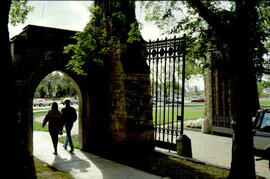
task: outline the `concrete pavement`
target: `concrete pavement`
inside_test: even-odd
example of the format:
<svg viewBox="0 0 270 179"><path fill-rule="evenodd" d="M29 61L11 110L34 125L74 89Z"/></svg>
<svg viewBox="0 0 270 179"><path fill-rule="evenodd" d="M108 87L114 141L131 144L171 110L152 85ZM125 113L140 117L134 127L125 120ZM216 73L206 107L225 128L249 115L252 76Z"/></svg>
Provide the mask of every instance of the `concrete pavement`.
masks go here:
<svg viewBox="0 0 270 179"><path fill-rule="evenodd" d="M38 158L49 165L53 166L58 169L69 173L76 179L84 179L88 178L95 179L142 179L140 178L149 179L158 179L162 177L160 177L129 167L116 163L98 156L75 149L74 154L70 153L64 149L61 143L58 144L58 155L53 155L53 148L51 140L48 132L41 132L35 131L33 135L34 135L34 156Z"/></svg>
<svg viewBox="0 0 270 179"><path fill-rule="evenodd" d="M191 140L193 158L206 163L230 169L231 160L232 140L230 137L226 137L208 134L202 134L201 132L197 132L188 130L184 130L184 134L186 134ZM270 171L268 167L268 161L266 160L258 160L261 158L255 157L255 166L256 174L263 177L268 178L270 178ZM167 150L156 148L156 150L161 150L159 151L167 152ZM171 151L171 153L177 153Z"/></svg>
<svg viewBox="0 0 270 179"><path fill-rule="evenodd" d="M207 134L203 134L200 132L191 131L187 130L184 130L184 134L185 134L191 139L193 158L198 160L204 162L214 165L220 166L226 168L230 169L231 159L232 139L229 137L224 137L215 135ZM270 179L270 172L268 166L268 161L266 160L261 160L257 157L255 157L255 164L256 174ZM72 130L72 134L78 134L78 120L77 120ZM48 139L49 143L48 142L47 146L51 147L50 150L53 151L51 141L52 140ZM161 148L156 148L156 150L166 152L169 150L159 149ZM41 121L41 118L43 121L43 117L39 117L39 119L35 118L36 121ZM34 146L36 146L36 142L34 142ZM61 154L59 154L59 157L61 157ZM170 151L174 154L175 152ZM36 134L36 132L33 133Z"/></svg>

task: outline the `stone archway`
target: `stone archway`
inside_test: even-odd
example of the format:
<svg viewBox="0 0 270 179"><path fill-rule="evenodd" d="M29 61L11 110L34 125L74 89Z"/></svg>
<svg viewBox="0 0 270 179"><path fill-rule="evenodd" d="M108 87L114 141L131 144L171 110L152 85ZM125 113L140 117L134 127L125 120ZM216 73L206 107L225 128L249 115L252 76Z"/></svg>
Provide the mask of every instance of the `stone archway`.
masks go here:
<svg viewBox="0 0 270 179"><path fill-rule="evenodd" d="M48 73L50 74L54 72L60 72L64 77L61 78L66 78L72 81L76 90L76 92L78 99L78 107L77 111L78 113L78 119L76 123L76 126L78 123L78 126L74 127L73 132L75 129L76 133L76 136L78 132L78 145L79 149L82 149L84 145L82 142L83 134L83 114L87 113L87 111L84 111L83 113L83 109L88 109L87 107L83 107L85 104L83 100L84 99L86 99L85 95L85 91L83 94L82 91L83 91L82 86L80 83L79 85L77 80L76 82L70 75L71 75L70 72L66 71L67 72L61 71L54 71ZM30 93L32 95L36 88L37 89L36 83L37 84L39 84L35 81L30 81L31 84L36 84L31 86ZM34 111L33 106L32 108L29 112ZM32 80L36 80L41 78L36 78ZM29 97L32 99L35 97L31 96ZM41 74L36 74L42 76L44 75ZM43 80L47 75L43 77L42 81ZM34 117L33 115L33 119L34 121ZM60 110L62 108L61 106ZM60 105L59 101L58 102ZM29 108L31 107L30 105ZM33 128L32 131L33 133ZM31 120L30 118L29 120Z"/></svg>
<svg viewBox="0 0 270 179"><path fill-rule="evenodd" d="M86 76L79 76L73 72L66 69L66 65L69 60L69 56L63 54L63 50L66 45L73 42L72 36L77 32L52 28L29 25L21 33L12 40L12 54L16 72L16 79L18 102L18 111L20 111L20 126L22 130L22 140L27 148L29 156L33 156L33 134L32 130L33 110L32 106L34 92L40 81L48 74L54 71L61 71L69 75L77 84L81 92L81 142L80 149L88 151L92 151L111 154L118 152L125 155L133 155L150 151L154 148L151 98L149 70L140 53L141 49L133 47L131 51L123 44L113 51L110 60L109 70L99 69L97 64L93 64L88 71ZM144 65L142 69L139 64Z"/></svg>
<svg viewBox="0 0 270 179"><path fill-rule="evenodd" d="M12 50L13 60L16 70L16 80L18 101L20 102L18 105L20 117L20 127L22 131L22 140L27 149L28 154L32 157L33 151L33 127L32 123L33 119L33 98L35 90L42 79L53 71L60 71L75 82L79 91L80 105L79 117L80 127L79 148L82 149L86 148L88 140L83 139L87 130L88 125L87 124L90 114L90 106L89 93L87 79L77 75L73 72L66 69L65 65L67 65L68 57L64 56L62 52L65 45L72 42L71 37L77 32L64 30L42 27L29 25L19 35L12 39ZM86 126L82 124L86 122Z"/></svg>

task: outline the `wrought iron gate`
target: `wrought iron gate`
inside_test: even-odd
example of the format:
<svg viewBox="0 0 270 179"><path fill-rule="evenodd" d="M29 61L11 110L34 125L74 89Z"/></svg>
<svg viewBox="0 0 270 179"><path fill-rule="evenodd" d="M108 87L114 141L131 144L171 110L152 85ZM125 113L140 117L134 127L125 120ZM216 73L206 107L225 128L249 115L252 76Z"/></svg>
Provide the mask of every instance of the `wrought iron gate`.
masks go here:
<svg viewBox="0 0 270 179"><path fill-rule="evenodd" d="M155 142L157 147L165 148L171 150L176 150L176 140L179 135L183 134L184 106L185 66L185 41L186 37L184 36L181 38L175 38L171 39L159 40L152 42L151 41L147 43L147 53L148 51L147 61L151 71L151 88L153 107L153 118L155 133L154 132Z"/></svg>

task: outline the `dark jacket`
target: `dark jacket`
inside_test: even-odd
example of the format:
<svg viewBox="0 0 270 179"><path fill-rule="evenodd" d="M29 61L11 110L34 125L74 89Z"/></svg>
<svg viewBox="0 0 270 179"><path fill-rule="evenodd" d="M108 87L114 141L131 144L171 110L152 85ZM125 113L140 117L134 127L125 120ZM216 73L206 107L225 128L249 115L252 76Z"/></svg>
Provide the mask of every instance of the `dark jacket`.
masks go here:
<svg viewBox="0 0 270 179"><path fill-rule="evenodd" d="M59 131L59 130L61 127L61 112L57 110L49 110L44 119L42 126L43 127L45 126L47 122L49 122L48 126L49 130L49 132L55 132Z"/></svg>
<svg viewBox="0 0 270 179"><path fill-rule="evenodd" d="M62 114L61 118L63 123L66 124L64 123L68 124L72 124L76 121L77 117L77 115L76 111L73 107L69 106L64 108L63 108L61 112L62 112Z"/></svg>

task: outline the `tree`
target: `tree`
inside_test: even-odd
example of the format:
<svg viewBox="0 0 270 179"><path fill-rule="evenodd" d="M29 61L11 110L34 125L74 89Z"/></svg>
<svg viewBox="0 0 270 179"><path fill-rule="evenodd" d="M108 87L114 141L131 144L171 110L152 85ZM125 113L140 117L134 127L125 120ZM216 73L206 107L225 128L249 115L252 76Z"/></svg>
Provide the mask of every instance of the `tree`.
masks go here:
<svg viewBox="0 0 270 179"><path fill-rule="evenodd" d="M89 64L98 64L102 68L106 66L106 63L112 50L116 48L120 43L127 43L131 50L133 44L142 41L139 29L140 29L140 24L137 23L136 19L134 14L132 13L135 7L135 0L109 0L107 1L95 1L95 6L90 7L89 9L91 16L91 20L86 26L83 32L80 32L75 35L74 38L77 42L76 44L70 44L65 48L64 53L68 53L72 54L71 59L68 64L67 67L72 70L79 74L86 75ZM139 63L139 59L130 66L135 68ZM137 54L133 52L135 55ZM128 63L131 64L132 62Z"/></svg>
<svg viewBox="0 0 270 179"><path fill-rule="evenodd" d="M224 45L227 45L227 50L229 53L229 59L226 60L225 65L225 69L227 70L232 86L232 118L233 136L232 159L229 178L246 177L255 178L255 168L253 152L252 120L252 115L257 107L247 97L256 95L257 90L256 81L254 63L254 59L256 56L256 47L262 42L258 40L259 36L258 19L258 15L256 7L258 7L258 1L246 2L248 1L236 1L235 10L234 14L222 13L222 15L211 10L201 2L196 0L187 1L199 14L202 17L207 21L212 28L217 38L222 41Z"/></svg>
<svg viewBox="0 0 270 179"><path fill-rule="evenodd" d="M262 55L266 53L264 44L267 39L267 33L269 30L263 27L270 27L264 24L269 23L269 15L266 20L262 14L268 12L269 8L269 3L254 1L236 0L230 10L222 9L218 9L211 1L189 0L185 1L188 10L193 9L193 13L195 12L208 24L206 25L198 18L194 22L182 17L183 21L178 21L177 25L171 30L189 30L188 32L194 33L192 37L197 36L205 33L207 40L211 42L213 47L219 51L222 60L223 68L227 73L231 82L232 90L232 117L233 137L232 160L230 174L230 178L244 177L255 178L255 174L253 153L252 120L252 116L258 108L258 101L256 81L256 76L258 68L261 68L264 60ZM173 11L182 11L180 6L175 6L176 2L167 2L170 3L162 17L153 20L165 19L172 16ZM162 12L158 7L156 13Z"/></svg>
<svg viewBox="0 0 270 179"><path fill-rule="evenodd" d="M5 105L2 106L2 109L8 117L2 120L1 127L2 125L2 129L10 129L8 130L1 130L2 137L8 134L8 137L4 137L2 142L9 148L5 151L5 155L9 157L4 157L4 164L2 170L4 172L3 175L11 177L17 177L18 173L20 174L22 178L35 178L35 171L33 161L33 159L26 155L26 149L22 145L21 132L21 128L19 127L20 117L20 112L18 106L17 107L18 102L16 97L17 93L16 88L20 85L15 82L13 65L10 48L10 42L8 29L9 15L10 9L12 4L11 0L6 0L1 2L0 11L0 41L2 50L1 61L2 70L1 71L1 76L3 84L2 90L2 94L3 98L2 100Z"/></svg>
<svg viewBox="0 0 270 179"><path fill-rule="evenodd" d="M187 3L189 1L165 1L161 2L153 1L149 2L141 2L141 8L144 8L146 14L145 19L148 21L154 21L164 34L170 34L181 35L186 32L188 38L187 43L187 58L186 56L187 64L186 71L188 75L185 76L188 77L191 75L203 74L204 70L203 68L205 64L205 49L207 49L207 44L210 40L213 46L210 48L215 48L219 45L220 52L223 57L222 58L227 58L227 53L228 55L226 44L220 43L219 39L214 35L210 25ZM270 23L269 2L262 1L256 9L258 10L259 20L258 22L261 35L261 44L258 44L258 50L256 50L256 56L254 59L257 66L261 67L266 58L262 59L263 55L269 53L270 41L269 42ZM231 15L235 13L235 5L234 1L212 1L204 4L211 10L212 10L220 16L220 19L225 22ZM261 73L257 73L258 77L260 77ZM259 71L263 71L260 68ZM221 56L217 57L221 58Z"/></svg>
<svg viewBox="0 0 270 179"><path fill-rule="evenodd" d="M56 94L56 97L69 97L77 95L75 84L72 80L68 78L64 75L59 73L60 72L54 72L48 75L41 81L36 90L36 96L43 98L45 97L52 98L54 93Z"/></svg>
<svg viewBox="0 0 270 179"><path fill-rule="evenodd" d="M9 36L8 27L8 21L10 8L11 4L11 0L1 1L0 20L0 41L2 49L1 62L3 70L1 70L1 75L3 84L6 84L2 88L3 100L4 104L2 110L6 112L9 116L8 115L9 120L3 120L1 124L3 128L15 129L14 132L10 133L8 137L4 138L2 142L7 146L9 146L9 150L7 150L6 155L10 156L10 159L8 156L4 161L5 165L4 166L3 171L6 176L11 176L15 172L11 172L11 166L13 166L12 171L16 170L18 172L22 173L23 169L22 160L20 154L22 154L20 150L21 149L19 134L19 131L16 130L18 125L17 124L17 111L13 104L16 104L14 96L15 92L15 85L14 87L15 80L13 76L12 69L13 71L12 62L10 48ZM6 131L2 130L2 136L4 136ZM19 150L18 153L13 149ZM19 162L13 162L17 160Z"/></svg>

